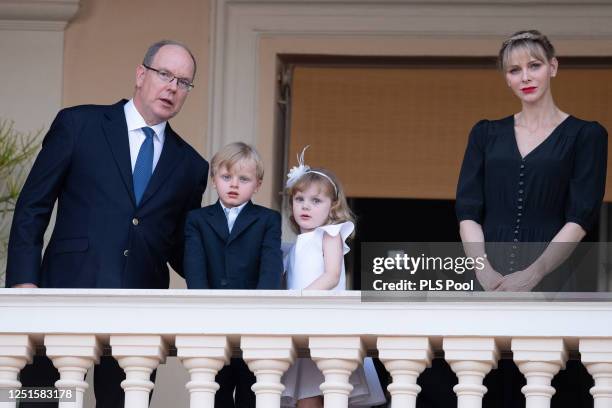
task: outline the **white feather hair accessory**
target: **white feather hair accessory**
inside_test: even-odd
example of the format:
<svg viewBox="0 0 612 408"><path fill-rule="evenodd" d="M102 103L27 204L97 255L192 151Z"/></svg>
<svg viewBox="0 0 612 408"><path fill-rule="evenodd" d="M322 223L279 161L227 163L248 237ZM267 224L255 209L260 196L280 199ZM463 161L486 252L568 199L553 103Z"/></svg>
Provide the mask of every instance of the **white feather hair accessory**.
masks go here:
<svg viewBox="0 0 612 408"><path fill-rule="evenodd" d="M311 146L307 144L303 149L301 153L297 157L298 165L291 168L287 176L286 188L290 188L303 176L308 173L314 173L323 177L327 179L331 183L334 188L337 197L338 194L338 190L336 185L332 179L326 174L322 172L314 170L311 170L310 166L306 165L304 159L305 151Z"/></svg>

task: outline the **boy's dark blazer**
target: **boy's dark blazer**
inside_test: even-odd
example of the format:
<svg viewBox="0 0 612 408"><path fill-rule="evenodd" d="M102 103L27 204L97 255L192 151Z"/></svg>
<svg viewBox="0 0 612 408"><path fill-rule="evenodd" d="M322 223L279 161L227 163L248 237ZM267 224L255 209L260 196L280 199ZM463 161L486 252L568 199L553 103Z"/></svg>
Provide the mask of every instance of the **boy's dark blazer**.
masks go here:
<svg viewBox="0 0 612 408"><path fill-rule="evenodd" d="M279 212L248 202L238 216L230 234L227 223L227 219L218 200L215 204L189 212L186 220L185 235L184 273L189 289L280 289L283 268L281 248L281 218Z"/></svg>
<svg viewBox="0 0 612 408"><path fill-rule="evenodd" d="M279 213L268 208L256 205L249 201L239 213L230 235L222 205L217 200L215 204L189 212L185 226L185 243L184 270L188 288L193 289L280 289L283 264L280 242L281 238L281 218Z"/></svg>

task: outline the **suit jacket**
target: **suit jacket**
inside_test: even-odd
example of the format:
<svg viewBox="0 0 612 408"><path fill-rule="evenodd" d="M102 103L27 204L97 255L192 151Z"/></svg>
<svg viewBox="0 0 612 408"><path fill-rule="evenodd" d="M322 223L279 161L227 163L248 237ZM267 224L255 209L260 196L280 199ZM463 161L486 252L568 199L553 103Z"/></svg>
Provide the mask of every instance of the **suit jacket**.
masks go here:
<svg viewBox="0 0 612 408"><path fill-rule="evenodd" d="M110 106L83 105L65 109L59 112L44 139L42 149L35 162L17 202L10 234L6 280L7 287L20 283L34 283L41 287L84 288L167 288L169 283L168 262L180 273L182 269L183 229L185 216L188 211L201 206L201 198L207 182L208 163L167 125L161 155L139 205L135 205L127 126L122 101ZM56 199L58 204L56 221L51 239L41 263L43 237Z"/></svg>
<svg viewBox="0 0 612 408"><path fill-rule="evenodd" d="M218 200L217 203L203 208L191 211L188 215L185 227L185 244L184 271L189 289L279 289L281 285L281 276L283 269L281 247L281 218L279 212L248 202L239 214L230 234L226 217Z"/></svg>

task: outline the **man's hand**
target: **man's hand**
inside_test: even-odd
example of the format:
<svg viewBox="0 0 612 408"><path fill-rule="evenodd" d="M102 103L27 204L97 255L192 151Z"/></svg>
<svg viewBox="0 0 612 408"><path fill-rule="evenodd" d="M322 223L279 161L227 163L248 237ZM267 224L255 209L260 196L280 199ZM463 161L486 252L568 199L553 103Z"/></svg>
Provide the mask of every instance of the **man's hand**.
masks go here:
<svg viewBox="0 0 612 408"><path fill-rule="evenodd" d="M21 283L23 284L18 284L11 287L13 288L38 288L38 286L32 283Z"/></svg>

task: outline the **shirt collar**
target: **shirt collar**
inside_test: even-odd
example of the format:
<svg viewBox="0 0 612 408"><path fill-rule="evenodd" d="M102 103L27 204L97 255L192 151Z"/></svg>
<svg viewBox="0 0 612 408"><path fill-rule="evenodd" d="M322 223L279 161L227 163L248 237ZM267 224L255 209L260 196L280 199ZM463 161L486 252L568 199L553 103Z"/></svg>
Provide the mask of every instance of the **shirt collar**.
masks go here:
<svg viewBox="0 0 612 408"><path fill-rule="evenodd" d="M149 127L153 129L155 133L155 137L157 137L160 142L164 142L165 128L168 121L164 121L158 124L151 126L147 125L144 119L137 109L132 98L124 105L124 109L127 125L128 131L138 130L144 127Z"/></svg>
<svg viewBox="0 0 612 408"><path fill-rule="evenodd" d="M237 212L238 215L242 210L244 207L249 201L247 201L239 206L230 208L224 206L222 202L219 199L219 203L223 210L227 209L231 212Z"/></svg>

